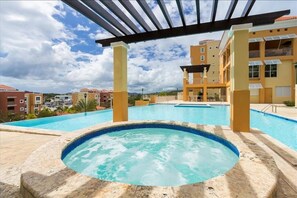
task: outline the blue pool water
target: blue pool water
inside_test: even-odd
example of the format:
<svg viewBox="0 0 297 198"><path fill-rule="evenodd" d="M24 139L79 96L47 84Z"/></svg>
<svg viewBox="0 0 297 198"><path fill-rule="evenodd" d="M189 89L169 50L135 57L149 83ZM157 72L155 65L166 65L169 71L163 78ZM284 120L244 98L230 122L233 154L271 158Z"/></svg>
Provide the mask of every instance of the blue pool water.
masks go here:
<svg viewBox="0 0 297 198"><path fill-rule="evenodd" d="M189 107L174 107L174 105L149 105L151 106L139 107L129 107L129 120L169 120L190 122L199 124L222 125L229 125L229 110L229 106L212 106L211 108ZM112 110L103 110L105 111L90 112L85 117L84 113L78 114L38 119L7 123L9 125L28 127L45 129L65 131L69 132L112 120ZM293 149L297 150L297 122L280 118L267 114L260 113L255 111L251 111L251 127L257 128L282 142Z"/></svg>
<svg viewBox="0 0 297 198"><path fill-rule="evenodd" d="M100 131L90 137L82 137L82 143L74 143L63 151L63 162L70 168L85 175L108 181L113 181L137 185L156 186L176 186L200 182L222 174L231 169L238 160L238 150L230 143L214 135L185 127L160 124L138 124L138 125L114 127L116 129L109 129Z"/></svg>

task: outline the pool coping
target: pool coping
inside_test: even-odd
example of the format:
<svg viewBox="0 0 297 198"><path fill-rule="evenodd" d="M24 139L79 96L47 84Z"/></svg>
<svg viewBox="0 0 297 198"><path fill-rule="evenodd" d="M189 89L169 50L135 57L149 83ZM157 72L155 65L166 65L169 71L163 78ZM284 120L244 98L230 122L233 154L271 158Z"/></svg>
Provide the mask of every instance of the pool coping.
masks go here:
<svg viewBox="0 0 297 198"><path fill-rule="evenodd" d="M52 130L36 128L26 127L14 126L10 125L6 125L0 124L0 131L11 132L26 133L30 134L43 135L60 136L64 135L66 132L64 131Z"/></svg>
<svg viewBox="0 0 297 198"><path fill-rule="evenodd" d="M275 194L279 171L272 157L263 152L259 145L240 139L229 127L224 126L202 125L184 122L168 121L127 121L129 122L105 123L77 131L73 133L68 133L44 145L32 153L22 167L21 184L21 192L24 197L64 197L68 196L77 197L90 197L94 196L101 197L166 197L198 197L202 196L207 197L214 197L214 195L221 197L273 197ZM61 158L62 152L65 147L82 136L104 128L108 128L112 126L118 126L132 124L140 124L150 123L176 125L197 129L206 132L219 136L235 145L240 152L240 157L238 163L230 170L224 174L210 179L203 182L175 187L149 186L141 186L105 181L93 178L77 173L65 166ZM251 133L259 133L253 129Z"/></svg>

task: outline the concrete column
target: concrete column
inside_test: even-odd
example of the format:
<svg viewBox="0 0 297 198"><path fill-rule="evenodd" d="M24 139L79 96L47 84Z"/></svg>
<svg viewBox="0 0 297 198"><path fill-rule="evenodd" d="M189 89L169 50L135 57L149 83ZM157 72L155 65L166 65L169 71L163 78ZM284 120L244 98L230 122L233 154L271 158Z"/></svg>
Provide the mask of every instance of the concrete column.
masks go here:
<svg viewBox="0 0 297 198"><path fill-rule="evenodd" d="M231 30L229 35L231 39L231 65L230 72L231 76L230 93L230 125L231 129L235 132L250 132L250 102L249 79L249 68L248 64L249 58L249 45L248 41L249 37L249 28L253 25L249 24L245 24L243 25L235 25L231 27Z"/></svg>
<svg viewBox="0 0 297 198"><path fill-rule="evenodd" d="M127 51L129 47L126 43L122 42L114 42L116 43L111 43L112 48L113 46L114 58L114 73L113 106L113 122L127 121L128 119L128 103L127 82Z"/></svg>
<svg viewBox="0 0 297 198"><path fill-rule="evenodd" d="M189 99L189 95L187 87L188 82L189 78L189 75L187 71L185 70L187 69L184 69L183 74L183 101L188 101Z"/></svg>
<svg viewBox="0 0 297 198"><path fill-rule="evenodd" d="M261 41L263 42L260 42L260 57L263 64L263 65L260 66L260 81L263 87L262 89L259 89L259 103L264 103L265 101L265 88L264 90L265 86L265 67L264 63L265 57L265 41Z"/></svg>
<svg viewBox="0 0 297 198"><path fill-rule="evenodd" d="M207 75L207 69L208 68L204 67L203 76L203 102L207 102L207 82L208 84Z"/></svg>
<svg viewBox="0 0 297 198"><path fill-rule="evenodd" d="M295 108L297 108L297 62L294 63L295 71L295 91L294 89L295 95Z"/></svg>

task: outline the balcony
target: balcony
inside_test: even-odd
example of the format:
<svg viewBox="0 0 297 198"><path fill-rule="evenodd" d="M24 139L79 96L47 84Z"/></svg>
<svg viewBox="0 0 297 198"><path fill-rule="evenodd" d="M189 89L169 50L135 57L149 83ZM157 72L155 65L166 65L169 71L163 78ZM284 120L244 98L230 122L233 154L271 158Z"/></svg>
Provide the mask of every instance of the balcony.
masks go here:
<svg viewBox="0 0 297 198"><path fill-rule="evenodd" d="M265 51L265 55L266 57L277 56L289 56L293 55L293 51L292 48L283 48L279 49L266 49Z"/></svg>
<svg viewBox="0 0 297 198"><path fill-rule="evenodd" d="M9 101L8 103L7 101L7 106L16 106L15 102L13 101Z"/></svg>
<svg viewBox="0 0 297 198"><path fill-rule="evenodd" d="M249 53L249 58L256 58L260 57L260 51L258 50L250 50Z"/></svg>

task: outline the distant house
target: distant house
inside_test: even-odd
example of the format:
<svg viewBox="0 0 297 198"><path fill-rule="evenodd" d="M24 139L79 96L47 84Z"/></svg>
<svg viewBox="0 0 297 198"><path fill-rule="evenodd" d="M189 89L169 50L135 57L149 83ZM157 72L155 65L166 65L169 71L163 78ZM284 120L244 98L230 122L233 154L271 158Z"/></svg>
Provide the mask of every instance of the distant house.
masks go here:
<svg viewBox="0 0 297 198"><path fill-rule="evenodd" d="M27 114L31 114L35 113L36 114L40 111L41 111L42 106L43 102L43 94L41 93L26 92L25 95L26 111Z"/></svg>
<svg viewBox="0 0 297 198"><path fill-rule="evenodd" d="M0 114L5 116L8 115L24 115L25 113L26 104L25 101L25 92L21 91L19 91L16 89L12 87L10 87L6 85L0 85Z"/></svg>
<svg viewBox="0 0 297 198"><path fill-rule="evenodd" d="M96 100L100 107L100 104L108 102L112 98L112 94L113 92L109 90L104 90L92 89L84 88L79 91L81 92L76 92L72 94L72 99L73 105L75 105L81 100L85 100L85 95L86 97L86 101L91 100Z"/></svg>

